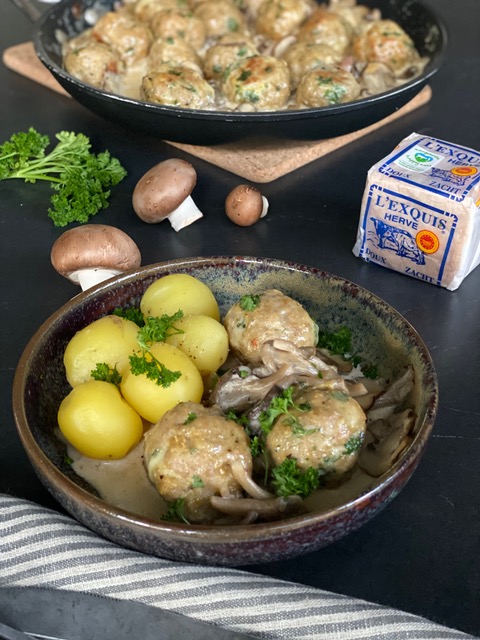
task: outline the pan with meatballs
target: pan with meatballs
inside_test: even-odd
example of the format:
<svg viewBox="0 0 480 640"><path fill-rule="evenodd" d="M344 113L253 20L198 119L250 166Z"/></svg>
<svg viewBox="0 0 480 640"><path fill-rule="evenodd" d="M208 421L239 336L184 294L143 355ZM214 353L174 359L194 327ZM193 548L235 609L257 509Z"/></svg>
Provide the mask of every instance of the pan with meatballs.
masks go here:
<svg viewBox="0 0 480 640"><path fill-rule="evenodd" d="M395 88L420 75L429 60L420 56L411 37L392 19L384 19L380 11L351 0L330 0L319 4L313 0L247 0L240 3L233 0L124 0L99 17L93 26L64 44L63 61L65 69L74 77L90 85L120 95L150 103L196 110L262 112L311 109L347 103Z"/></svg>

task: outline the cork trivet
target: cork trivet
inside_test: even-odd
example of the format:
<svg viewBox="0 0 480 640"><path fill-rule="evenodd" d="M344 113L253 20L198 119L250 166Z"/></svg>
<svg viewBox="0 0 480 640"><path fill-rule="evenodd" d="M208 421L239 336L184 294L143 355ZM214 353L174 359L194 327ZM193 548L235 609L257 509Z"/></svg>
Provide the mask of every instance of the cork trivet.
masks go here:
<svg viewBox="0 0 480 640"><path fill-rule="evenodd" d="M170 145L253 182L262 183L270 182L330 153L411 112L427 103L431 98L432 93L430 87L426 86L411 101L389 116L363 129L338 137L316 141L293 141L287 140L277 143L236 142L209 147L166 141ZM31 42L26 42L6 49L3 53L3 63L9 68L64 95L69 95L55 79L38 58Z"/></svg>

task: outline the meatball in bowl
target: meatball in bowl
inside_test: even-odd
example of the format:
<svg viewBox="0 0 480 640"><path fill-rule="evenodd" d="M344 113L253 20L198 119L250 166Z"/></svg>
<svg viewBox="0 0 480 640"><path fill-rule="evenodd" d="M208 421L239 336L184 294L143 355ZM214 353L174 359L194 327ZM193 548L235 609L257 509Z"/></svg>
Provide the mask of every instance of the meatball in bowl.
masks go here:
<svg viewBox="0 0 480 640"><path fill-rule="evenodd" d="M400 314L377 297L353 283L311 267L269 259L222 257L184 259L148 266L114 278L75 297L50 317L30 340L19 363L14 382L13 405L19 436L40 480L64 508L86 526L121 545L161 557L198 563L231 566L269 562L314 551L351 533L370 520L398 494L416 468L427 443L437 411L438 388L432 360L421 338ZM116 329L115 347L105 351L106 338L97 339L98 353L75 353L97 327Z"/></svg>

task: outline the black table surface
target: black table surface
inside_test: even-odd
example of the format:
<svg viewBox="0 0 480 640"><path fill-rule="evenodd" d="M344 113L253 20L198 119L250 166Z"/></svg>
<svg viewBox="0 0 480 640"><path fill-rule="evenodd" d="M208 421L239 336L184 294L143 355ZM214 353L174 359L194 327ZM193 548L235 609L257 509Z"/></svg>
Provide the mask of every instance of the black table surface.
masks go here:
<svg viewBox="0 0 480 640"><path fill-rule="evenodd" d="M455 293L361 261L352 254L367 170L413 130L479 150L480 50L478 30L480 7L478 0L429 0L449 28L449 51L442 71L431 80L433 98L427 106L355 142L280 179L259 187L270 202L269 216L251 228L239 228L224 216L223 205L226 193L243 179L181 152L161 141L112 125L70 100L0 66L0 142L31 125L52 137L61 129L86 133L97 151L107 148L128 168L128 178L114 189L111 206L91 221L119 226L133 237L142 251L143 265L186 256L233 255L265 256L310 264L351 280L379 295L404 315L420 333L431 352L439 376L440 406L431 440L415 474L400 495L364 528L317 552L291 560L247 567L252 571L396 607L480 636L480 268L469 275ZM75 286L54 272L49 259L50 246L61 233L47 216L50 192L46 185L27 185L17 180L0 183L1 316L1 402L0 491L32 500L55 509L61 509L37 479L17 437L11 406L11 388L16 364L29 338L44 320L78 291ZM199 173L195 197L206 218L177 234L167 224L152 226L141 222L133 213L130 196L137 179L155 163L172 156L190 159ZM30 39L34 26L8 0L0 0L0 34L2 49Z"/></svg>

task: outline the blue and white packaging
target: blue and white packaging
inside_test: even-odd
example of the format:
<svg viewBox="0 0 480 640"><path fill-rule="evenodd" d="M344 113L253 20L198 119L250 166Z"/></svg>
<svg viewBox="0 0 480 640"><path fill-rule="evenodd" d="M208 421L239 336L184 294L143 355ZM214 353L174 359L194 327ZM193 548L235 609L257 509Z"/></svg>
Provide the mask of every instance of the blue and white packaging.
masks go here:
<svg viewBox="0 0 480 640"><path fill-rule="evenodd" d="M480 152L428 136L412 133L389 154L369 170L363 198L356 242L352 251L356 256L421 280L453 290L457 289L465 277L480 263Z"/></svg>

